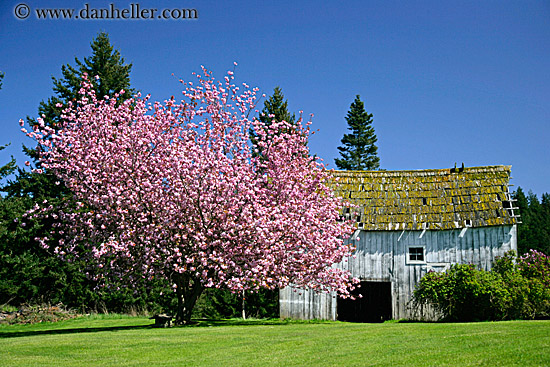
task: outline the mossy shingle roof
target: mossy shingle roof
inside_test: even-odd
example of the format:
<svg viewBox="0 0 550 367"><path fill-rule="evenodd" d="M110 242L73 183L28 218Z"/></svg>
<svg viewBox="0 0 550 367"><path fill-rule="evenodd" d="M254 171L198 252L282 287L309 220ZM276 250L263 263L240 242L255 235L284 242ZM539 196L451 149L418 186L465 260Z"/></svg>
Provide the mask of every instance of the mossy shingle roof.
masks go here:
<svg viewBox="0 0 550 367"><path fill-rule="evenodd" d="M368 230L401 230L450 229L515 224L517 221L508 188L510 178L511 166L488 166L466 168L399 171L331 171L337 182L334 186L335 194L345 199L351 204L351 208L343 208L341 214L345 217L354 219L358 228Z"/></svg>

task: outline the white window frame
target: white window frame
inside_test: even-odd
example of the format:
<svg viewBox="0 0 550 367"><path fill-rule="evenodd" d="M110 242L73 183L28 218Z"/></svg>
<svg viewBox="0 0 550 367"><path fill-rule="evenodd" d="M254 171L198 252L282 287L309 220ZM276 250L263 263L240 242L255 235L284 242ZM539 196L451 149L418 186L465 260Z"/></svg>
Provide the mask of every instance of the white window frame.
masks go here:
<svg viewBox="0 0 550 367"><path fill-rule="evenodd" d="M405 255L406 264L414 264L412 265L421 264L427 264L426 257L426 250L425 246L417 245L410 245L408 246L407 247L407 251ZM422 254L423 260L411 260L410 257L410 251L412 248L416 249L421 248L422 250Z"/></svg>

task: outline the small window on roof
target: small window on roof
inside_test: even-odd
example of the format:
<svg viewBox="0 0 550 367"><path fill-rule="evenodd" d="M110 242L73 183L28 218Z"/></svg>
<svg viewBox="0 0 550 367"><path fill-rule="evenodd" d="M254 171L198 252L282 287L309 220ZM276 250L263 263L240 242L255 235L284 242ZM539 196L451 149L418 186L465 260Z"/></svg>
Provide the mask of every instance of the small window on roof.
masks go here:
<svg viewBox="0 0 550 367"><path fill-rule="evenodd" d="M427 205L427 199L426 198L422 198L423 205Z"/></svg>

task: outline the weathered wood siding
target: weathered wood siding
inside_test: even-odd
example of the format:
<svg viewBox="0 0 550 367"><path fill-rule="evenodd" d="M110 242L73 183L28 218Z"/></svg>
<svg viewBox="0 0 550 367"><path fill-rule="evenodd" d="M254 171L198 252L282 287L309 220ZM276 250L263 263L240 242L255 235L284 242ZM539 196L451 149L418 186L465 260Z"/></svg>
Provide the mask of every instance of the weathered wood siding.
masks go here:
<svg viewBox="0 0 550 367"><path fill-rule="evenodd" d="M336 305L337 299L334 293L328 294L324 293L318 294L313 291L289 287L280 290L279 294L280 300L280 318L307 319L313 319L336 320Z"/></svg>
<svg viewBox="0 0 550 367"><path fill-rule="evenodd" d="M452 264L461 263L475 264L480 269L489 270L496 256L502 256L507 250L517 250L516 225L509 225L449 230L402 231L361 231L355 240L350 240L356 247L355 257L343 262L339 266L350 271L353 276L365 281L390 281L392 290L392 317L395 319L420 317L410 306L413 291L416 284L424 274L430 270L442 271ZM294 292L290 287L280 291L280 314L281 318L312 319L337 319L337 301L333 294L317 294L311 291L298 290ZM410 246L425 248L425 264L407 264L406 257Z"/></svg>

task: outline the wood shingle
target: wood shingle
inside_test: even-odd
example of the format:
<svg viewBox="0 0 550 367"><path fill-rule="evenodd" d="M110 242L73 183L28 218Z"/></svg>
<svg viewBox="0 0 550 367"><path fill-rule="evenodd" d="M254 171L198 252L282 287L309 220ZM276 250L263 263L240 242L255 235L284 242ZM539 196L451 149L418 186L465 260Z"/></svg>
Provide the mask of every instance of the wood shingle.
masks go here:
<svg viewBox="0 0 550 367"><path fill-rule="evenodd" d="M510 178L511 166L498 166L472 167L467 168L397 171L332 171L334 179L333 187L336 195L345 199L350 205L340 211L345 218L354 218L357 228L367 230L420 230L427 229L436 230L516 224L518 220L508 188Z"/></svg>

